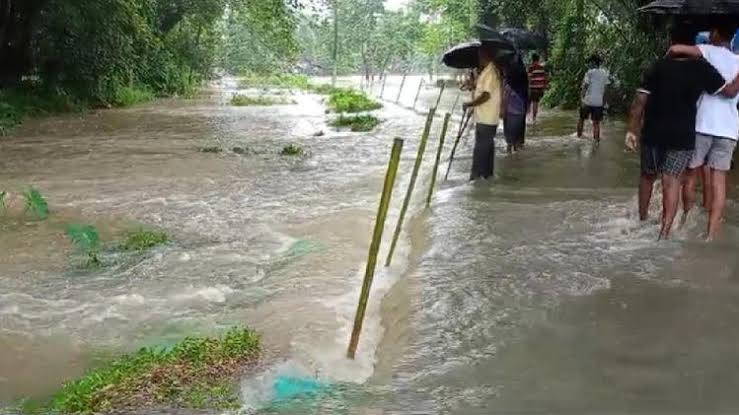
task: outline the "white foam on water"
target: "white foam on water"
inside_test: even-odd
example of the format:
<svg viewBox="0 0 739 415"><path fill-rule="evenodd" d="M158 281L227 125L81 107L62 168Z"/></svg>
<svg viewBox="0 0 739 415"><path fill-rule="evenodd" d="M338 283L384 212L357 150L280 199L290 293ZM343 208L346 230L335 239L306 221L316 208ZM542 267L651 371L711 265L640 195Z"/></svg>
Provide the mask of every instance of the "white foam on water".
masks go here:
<svg viewBox="0 0 739 415"><path fill-rule="evenodd" d="M218 303L225 303L228 295L232 294L236 291L224 285L219 285L214 287L189 287L182 292L174 295L172 298L178 301L189 301L198 299Z"/></svg>

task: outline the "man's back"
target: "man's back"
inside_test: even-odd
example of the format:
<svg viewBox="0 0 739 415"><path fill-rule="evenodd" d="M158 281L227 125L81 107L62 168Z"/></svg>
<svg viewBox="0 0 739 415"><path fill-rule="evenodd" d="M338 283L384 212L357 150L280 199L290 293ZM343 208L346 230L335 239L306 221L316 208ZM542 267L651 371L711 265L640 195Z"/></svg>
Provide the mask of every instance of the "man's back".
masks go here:
<svg viewBox="0 0 739 415"><path fill-rule="evenodd" d="M533 62L530 66L528 70L529 79L529 83L530 89L535 90L543 90L547 88L548 81L546 71L544 67L538 62Z"/></svg>
<svg viewBox="0 0 739 415"><path fill-rule="evenodd" d="M606 87L610 82L608 70L599 67L598 68L590 69L586 74L584 81L586 89L585 96L583 102L586 106L595 107L604 107L604 98Z"/></svg>
<svg viewBox="0 0 739 415"><path fill-rule="evenodd" d="M705 94L700 97L697 116L696 131L700 134L737 140L739 136L739 113L737 109L739 97L731 99L720 96ZM734 55L728 48L710 45L700 45L699 48L704 58L727 80L733 80L739 73L739 57Z"/></svg>
<svg viewBox="0 0 739 415"><path fill-rule="evenodd" d="M695 146L695 125L697 108L696 103L703 92L715 93L720 90L725 84L723 77L705 61L688 59L662 59L655 63L647 73L639 91L649 94L645 112L643 132L643 139L646 144L670 149L685 150L692 150Z"/></svg>

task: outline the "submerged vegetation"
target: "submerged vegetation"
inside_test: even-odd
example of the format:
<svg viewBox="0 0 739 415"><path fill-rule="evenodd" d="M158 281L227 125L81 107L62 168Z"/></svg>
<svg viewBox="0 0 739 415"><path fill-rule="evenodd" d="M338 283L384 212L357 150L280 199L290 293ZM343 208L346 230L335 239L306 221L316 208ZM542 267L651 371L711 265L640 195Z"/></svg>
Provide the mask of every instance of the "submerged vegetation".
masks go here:
<svg viewBox="0 0 739 415"><path fill-rule="evenodd" d="M255 97L243 95L234 95L231 100L231 105L238 106L263 106L282 105L295 104L295 102L289 100L277 98L262 96L257 96Z"/></svg>
<svg viewBox="0 0 739 415"><path fill-rule="evenodd" d="M80 379L67 383L54 395L49 404L37 413L87 414L158 407L198 409L236 409L239 404L236 381L239 374L256 363L260 355L260 338L253 330L242 328L233 328L218 338L204 337L188 337L168 350L163 348L143 348L132 354L123 356L89 373Z"/></svg>
<svg viewBox="0 0 739 415"><path fill-rule="evenodd" d="M129 233L128 233L125 239L121 244L121 248L126 251L144 251L165 244L169 242L169 238L166 233L148 230L140 229Z"/></svg>
<svg viewBox="0 0 739 415"><path fill-rule="evenodd" d="M0 191L0 212L4 212L7 208L5 198L7 194L7 192L6 191L2 191L1 193Z"/></svg>
<svg viewBox="0 0 739 415"><path fill-rule="evenodd" d="M328 105L334 112L343 113L354 113L374 110L382 108L382 104L376 102L370 99L362 92L349 89L335 89L329 94Z"/></svg>
<svg viewBox="0 0 739 415"><path fill-rule="evenodd" d="M282 148L280 155L283 156L301 156L305 154L304 150L300 147L296 145L292 144L290 144Z"/></svg>
<svg viewBox="0 0 739 415"><path fill-rule="evenodd" d="M73 224L66 227L66 235L78 249L81 252L86 256L87 260L86 266L90 267L98 266L102 264L98 256L100 248L100 238L97 230L94 226L86 225Z"/></svg>
<svg viewBox="0 0 739 415"><path fill-rule="evenodd" d="M350 127L352 132L365 132L372 131L380 122L380 120L372 115L367 114L365 115L345 116L341 115L336 119L330 122L330 125L334 127Z"/></svg>
<svg viewBox="0 0 739 415"><path fill-rule="evenodd" d="M47 201L39 191L31 187L28 191L23 194L25 201L25 211L35 217L36 219L43 220L47 219L49 215L49 210Z"/></svg>

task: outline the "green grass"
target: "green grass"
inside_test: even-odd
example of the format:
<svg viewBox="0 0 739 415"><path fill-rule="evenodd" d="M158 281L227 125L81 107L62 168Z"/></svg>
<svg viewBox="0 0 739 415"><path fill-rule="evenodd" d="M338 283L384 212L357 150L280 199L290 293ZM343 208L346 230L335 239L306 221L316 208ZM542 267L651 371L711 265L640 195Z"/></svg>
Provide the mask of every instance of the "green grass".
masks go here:
<svg viewBox="0 0 739 415"><path fill-rule="evenodd" d="M100 246L100 238L97 230L94 226L86 225L73 224L67 226L65 232L68 237L80 252L82 252L87 258L87 267L93 267L101 265L101 262L98 257Z"/></svg>
<svg viewBox="0 0 739 415"><path fill-rule="evenodd" d="M354 113L374 110L382 108L382 104L373 101L367 97L364 93L349 89L336 89L329 95L328 104L331 110L340 113Z"/></svg>
<svg viewBox="0 0 739 415"><path fill-rule="evenodd" d="M26 85L8 89L0 89L0 136L6 135L26 118L60 113L80 111L87 107L86 103L74 98L69 94L61 90L44 89L30 85Z"/></svg>
<svg viewBox="0 0 739 415"><path fill-rule="evenodd" d="M30 188L28 191L23 194L26 201L25 207L26 213L29 213L37 219L44 220L48 218L49 212L48 203L40 192L34 188Z"/></svg>
<svg viewBox="0 0 739 415"><path fill-rule="evenodd" d="M282 148L280 155L283 156L301 156L305 154L304 150L300 147L296 145L292 144L290 144Z"/></svg>
<svg viewBox="0 0 739 415"><path fill-rule="evenodd" d="M243 95L234 95L231 100L231 105L238 106L263 106L282 105L295 104L295 102L290 100L274 98L270 97L260 96L255 97Z"/></svg>
<svg viewBox="0 0 739 415"><path fill-rule="evenodd" d="M115 92L113 99L111 103L117 107L126 107L135 105L141 103L151 101L155 98L155 94L147 88L131 87L120 87Z"/></svg>
<svg viewBox="0 0 739 415"><path fill-rule="evenodd" d="M334 87L329 84L324 84L314 85L312 84L309 90L317 94L324 95L329 95L342 89Z"/></svg>
<svg viewBox="0 0 739 415"><path fill-rule="evenodd" d="M256 362L260 355L260 337L251 329L233 328L218 338L202 337L191 337L183 340L170 349L143 348L132 354L123 356L97 369L91 371L82 378L65 384L38 413L88 414L158 407L225 410L238 408L237 379L240 372Z"/></svg>
<svg viewBox="0 0 739 415"><path fill-rule="evenodd" d="M311 87L308 76L302 75L279 74L251 74L244 77L240 82L240 88L279 88L288 89L309 90Z"/></svg>
<svg viewBox="0 0 739 415"><path fill-rule="evenodd" d="M128 251L144 251L169 242L169 238L168 235L162 232L158 232L149 230L140 229L132 232L130 231L121 245L121 249Z"/></svg>
<svg viewBox="0 0 739 415"><path fill-rule="evenodd" d="M328 124L334 127L350 127L352 132L365 132L372 131L380 123L380 119L368 114L366 115L344 116L342 115Z"/></svg>

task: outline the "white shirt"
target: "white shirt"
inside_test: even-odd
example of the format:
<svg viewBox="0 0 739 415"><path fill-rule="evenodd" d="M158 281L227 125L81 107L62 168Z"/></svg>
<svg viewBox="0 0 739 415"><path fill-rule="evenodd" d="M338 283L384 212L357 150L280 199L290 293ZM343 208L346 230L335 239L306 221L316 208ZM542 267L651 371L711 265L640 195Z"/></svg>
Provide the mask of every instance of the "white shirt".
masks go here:
<svg viewBox="0 0 739 415"><path fill-rule="evenodd" d="M477 123L489 125L498 125L500 120L501 98L501 77L496 68L493 64L489 64L482 72L478 78L474 94L474 99L487 92L491 97L484 103L474 108Z"/></svg>
<svg viewBox="0 0 739 415"><path fill-rule="evenodd" d="M737 109L738 97L731 99L718 95L703 94L699 100L696 124L696 132L706 135L731 139L736 141L739 137L739 113ZM703 56L724 78L728 83L732 82L739 73L739 57L735 55L727 48L710 45L700 45L699 48Z"/></svg>
<svg viewBox="0 0 739 415"><path fill-rule="evenodd" d="M606 86L610 84L610 73L605 69L600 67L588 70L583 81L583 86L586 90L583 100L583 104L586 106L595 107L604 107L604 98Z"/></svg>

